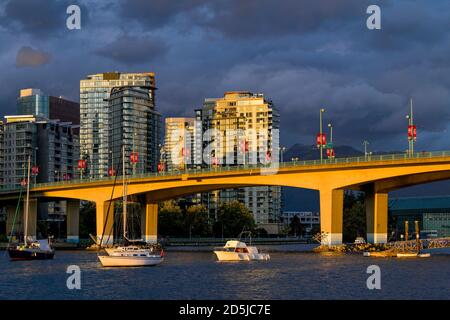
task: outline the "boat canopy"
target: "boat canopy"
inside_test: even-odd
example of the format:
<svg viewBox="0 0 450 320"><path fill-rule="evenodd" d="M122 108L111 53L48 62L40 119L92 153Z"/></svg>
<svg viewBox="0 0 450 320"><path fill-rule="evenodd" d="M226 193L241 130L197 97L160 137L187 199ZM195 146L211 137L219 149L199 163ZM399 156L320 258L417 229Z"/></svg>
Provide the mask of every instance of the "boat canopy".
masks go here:
<svg viewBox="0 0 450 320"><path fill-rule="evenodd" d="M245 248L247 247L245 243L235 240L229 240L231 241L227 241L224 247L225 248Z"/></svg>

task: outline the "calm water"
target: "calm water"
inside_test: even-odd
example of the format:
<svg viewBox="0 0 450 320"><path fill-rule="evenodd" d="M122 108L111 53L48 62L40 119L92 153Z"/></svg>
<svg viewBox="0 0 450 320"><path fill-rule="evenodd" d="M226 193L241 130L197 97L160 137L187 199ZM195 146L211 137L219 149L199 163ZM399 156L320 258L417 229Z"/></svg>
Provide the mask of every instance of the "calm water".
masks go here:
<svg viewBox="0 0 450 320"><path fill-rule="evenodd" d="M97 260L96 253L81 251L57 251L54 261L10 262L6 252L0 252L0 299L250 299L448 299L450 295L450 255L436 255L426 259L414 259L410 260L365 258L361 256L331 256L308 253L271 253L272 261L265 262L218 263L212 253L202 252L168 252L164 263L156 267L124 269L102 268ZM68 290L66 286L66 267L74 264L78 265L82 271L82 290ZM381 290L367 290L366 285L366 267L376 263L382 270Z"/></svg>

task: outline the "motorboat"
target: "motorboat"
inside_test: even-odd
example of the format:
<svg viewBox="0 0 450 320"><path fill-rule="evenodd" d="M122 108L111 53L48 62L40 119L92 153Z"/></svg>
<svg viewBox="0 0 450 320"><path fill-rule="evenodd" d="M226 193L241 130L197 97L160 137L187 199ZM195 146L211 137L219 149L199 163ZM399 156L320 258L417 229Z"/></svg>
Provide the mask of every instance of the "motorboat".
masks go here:
<svg viewBox="0 0 450 320"><path fill-rule="evenodd" d="M270 255L266 253L260 253L256 247L252 246L247 246L246 243L236 240L231 240L226 242L225 246L220 248L216 248L214 251L219 261L241 261L262 260L266 260L264 261L270 260Z"/></svg>
<svg viewBox="0 0 450 320"><path fill-rule="evenodd" d="M8 248L8 252L11 260L42 260L53 259L55 254L54 250L51 246L49 240L45 239L43 240L39 240L31 242L30 243L26 242L22 245L19 245L13 248Z"/></svg>

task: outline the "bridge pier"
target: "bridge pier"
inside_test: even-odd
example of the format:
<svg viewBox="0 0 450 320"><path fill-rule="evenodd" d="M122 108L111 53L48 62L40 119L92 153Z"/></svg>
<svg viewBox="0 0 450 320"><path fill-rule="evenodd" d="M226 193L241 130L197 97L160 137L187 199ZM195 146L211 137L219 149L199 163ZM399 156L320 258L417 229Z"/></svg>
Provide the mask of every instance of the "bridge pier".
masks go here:
<svg viewBox="0 0 450 320"><path fill-rule="evenodd" d="M141 234L143 239L148 243L153 243L151 244L157 243L157 234L158 212L158 203L153 201L146 195L146 204L145 211L142 212L141 219Z"/></svg>
<svg viewBox="0 0 450 320"><path fill-rule="evenodd" d="M13 231L13 236L16 236L16 239L20 240L24 235L24 218L25 210L24 208L26 204L25 200L20 204L20 208L16 217L16 206L7 206L7 212L6 231L8 238L11 234L11 231ZM27 227L27 236L28 240L36 240L37 218L37 199L33 198L29 200L29 209Z"/></svg>
<svg viewBox="0 0 450 320"><path fill-rule="evenodd" d="M114 238L114 231L113 227L114 223L114 201L100 201L96 203L96 220L97 240L97 244L107 245L109 244L113 244ZM103 239L101 238L103 233Z"/></svg>
<svg viewBox="0 0 450 320"><path fill-rule="evenodd" d="M18 213L16 217L15 218L16 206L7 206L6 228L6 234L8 238L12 235L11 234L17 238L18 235L22 233L23 227L22 225L23 221L23 216L22 203ZM14 226L14 231L13 229Z"/></svg>
<svg viewBox="0 0 450 320"><path fill-rule="evenodd" d="M374 244L387 243L387 236L388 214L388 193L381 192L367 191L365 198L366 213L367 235L367 242Z"/></svg>
<svg viewBox="0 0 450 320"><path fill-rule="evenodd" d="M323 245L327 245L329 246L342 244L343 216L343 210L344 190L338 189L334 189L330 190L326 189L327 190L320 190L320 219L321 231L324 236L321 241Z"/></svg>
<svg viewBox="0 0 450 320"><path fill-rule="evenodd" d="M79 226L80 204L80 200L66 200L66 213L67 235L67 242L74 243L79 243Z"/></svg>

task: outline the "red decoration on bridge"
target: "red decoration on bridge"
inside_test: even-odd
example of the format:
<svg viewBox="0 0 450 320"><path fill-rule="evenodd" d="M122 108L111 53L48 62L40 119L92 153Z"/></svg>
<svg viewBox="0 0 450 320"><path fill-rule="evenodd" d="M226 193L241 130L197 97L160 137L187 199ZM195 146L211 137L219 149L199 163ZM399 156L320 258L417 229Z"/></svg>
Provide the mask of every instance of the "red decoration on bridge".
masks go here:
<svg viewBox="0 0 450 320"><path fill-rule="evenodd" d="M33 166L32 169L32 175L37 176L39 173L39 167L37 166Z"/></svg>
<svg viewBox="0 0 450 320"><path fill-rule="evenodd" d="M64 181L68 181L71 180L71 174L70 173L67 173L63 174L63 179Z"/></svg>
<svg viewBox="0 0 450 320"><path fill-rule="evenodd" d="M245 141L241 141L241 147L240 145L241 151L246 152L250 151L249 150L249 144L247 140L243 140Z"/></svg>
<svg viewBox="0 0 450 320"><path fill-rule="evenodd" d="M28 184L28 180L27 179L23 179L21 182L21 186L25 188L25 186L26 188Z"/></svg>
<svg viewBox="0 0 450 320"><path fill-rule="evenodd" d="M409 125L408 128L408 140L412 140L416 141L417 137L417 129L416 125Z"/></svg>
<svg viewBox="0 0 450 320"><path fill-rule="evenodd" d="M138 163L139 159L139 157L138 152L131 152L130 157L130 159L131 163L135 164Z"/></svg>
<svg viewBox="0 0 450 320"><path fill-rule="evenodd" d="M116 176L116 170L112 168L109 168L108 171L108 175L111 176Z"/></svg>
<svg viewBox="0 0 450 320"><path fill-rule="evenodd" d="M86 169L87 165L87 164L86 160L81 159L79 160L78 161L78 169L81 170Z"/></svg>
<svg viewBox="0 0 450 320"><path fill-rule="evenodd" d="M165 170L165 164L161 162L159 163L158 164L158 172L166 171Z"/></svg>
<svg viewBox="0 0 450 320"><path fill-rule="evenodd" d="M326 134L324 133L321 134L319 133L316 138L317 147L324 146L326 145Z"/></svg>
<svg viewBox="0 0 450 320"><path fill-rule="evenodd" d="M327 154L328 158L334 158L335 156L335 154L334 149L327 149Z"/></svg>

